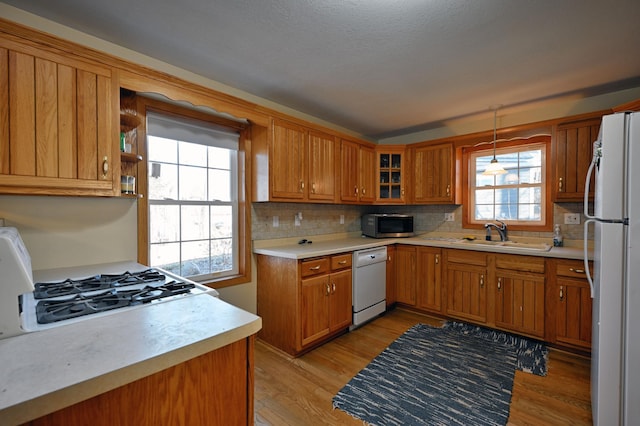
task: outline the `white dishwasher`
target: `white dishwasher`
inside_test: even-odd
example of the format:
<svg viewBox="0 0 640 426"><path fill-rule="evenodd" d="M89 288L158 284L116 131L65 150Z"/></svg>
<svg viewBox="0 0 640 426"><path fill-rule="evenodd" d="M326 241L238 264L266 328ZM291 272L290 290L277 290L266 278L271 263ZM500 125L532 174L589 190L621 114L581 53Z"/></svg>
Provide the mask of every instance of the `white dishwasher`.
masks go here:
<svg viewBox="0 0 640 426"><path fill-rule="evenodd" d="M367 249L354 252L352 265L353 273L353 278L352 282L353 288L353 324L351 330L359 326L382 313L386 311L386 272L387 250L386 246L371 249Z"/></svg>

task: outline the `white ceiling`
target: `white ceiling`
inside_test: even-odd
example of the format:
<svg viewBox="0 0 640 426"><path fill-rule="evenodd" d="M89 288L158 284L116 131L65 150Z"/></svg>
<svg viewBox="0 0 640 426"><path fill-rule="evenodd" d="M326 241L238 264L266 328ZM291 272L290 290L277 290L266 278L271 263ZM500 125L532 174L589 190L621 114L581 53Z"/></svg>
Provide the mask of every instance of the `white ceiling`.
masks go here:
<svg viewBox="0 0 640 426"><path fill-rule="evenodd" d="M443 121L486 112L491 105L516 106L570 94L593 95L640 86L640 0L214 0L3 0L5 3L236 88L376 139L439 127Z"/></svg>

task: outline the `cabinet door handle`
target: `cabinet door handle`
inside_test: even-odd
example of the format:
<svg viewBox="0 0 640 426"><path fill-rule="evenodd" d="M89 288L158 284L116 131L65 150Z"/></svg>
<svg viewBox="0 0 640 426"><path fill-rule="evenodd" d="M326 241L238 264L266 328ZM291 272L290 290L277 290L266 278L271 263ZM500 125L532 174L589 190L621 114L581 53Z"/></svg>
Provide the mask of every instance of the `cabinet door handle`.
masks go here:
<svg viewBox="0 0 640 426"><path fill-rule="evenodd" d="M326 283L326 296L329 296L330 294L330 287L328 283Z"/></svg>
<svg viewBox="0 0 640 426"><path fill-rule="evenodd" d="M570 271L575 273L584 274L585 272L585 270L583 269L579 269L569 268Z"/></svg>
<svg viewBox="0 0 640 426"><path fill-rule="evenodd" d="M500 277L498 277L497 286L498 291L500 291L502 286L502 278Z"/></svg>
<svg viewBox="0 0 640 426"><path fill-rule="evenodd" d="M437 253L435 256L435 263L436 265L439 264L439 256Z"/></svg>
<svg viewBox="0 0 640 426"><path fill-rule="evenodd" d="M563 286L560 286L559 297L561 302L562 300L563 302L564 292Z"/></svg>
<svg viewBox="0 0 640 426"><path fill-rule="evenodd" d="M315 183L312 183L311 187L311 191L314 195L315 193Z"/></svg>
<svg viewBox="0 0 640 426"><path fill-rule="evenodd" d="M480 281L479 283L481 288L485 287L484 286L484 276L482 273L480 276Z"/></svg>
<svg viewBox="0 0 640 426"><path fill-rule="evenodd" d="M106 177L109 171L109 167L108 158L107 156L104 156L103 159L102 169L103 173L103 178L107 178Z"/></svg>
<svg viewBox="0 0 640 426"><path fill-rule="evenodd" d="M335 282L332 282L332 293L335 293L336 291L336 286Z"/></svg>
<svg viewBox="0 0 640 426"><path fill-rule="evenodd" d="M403 196L405 196L405 191L403 188L401 191L401 196L405 197Z"/></svg>
<svg viewBox="0 0 640 426"><path fill-rule="evenodd" d="M362 196L363 195L367 194L366 193L366 191L364 187L361 189Z"/></svg>
<svg viewBox="0 0 640 426"><path fill-rule="evenodd" d="M357 195L358 195L358 188L356 185L354 188L354 194Z"/></svg>
<svg viewBox="0 0 640 426"><path fill-rule="evenodd" d="M559 192L562 192L563 190L563 179L561 176L559 179L558 188Z"/></svg>
<svg viewBox="0 0 640 426"><path fill-rule="evenodd" d="M303 192L305 185L304 186L304 181L300 181L300 192Z"/></svg>
<svg viewBox="0 0 640 426"><path fill-rule="evenodd" d="M316 265L318 266L310 267L309 270L312 271L318 271L320 269L320 265Z"/></svg>
<svg viewBox="0 0 640 426"><path fill-rule="evenodd" d="M449 183L446 188L446 195L449 196L450 196L451 186Z"/></svg>

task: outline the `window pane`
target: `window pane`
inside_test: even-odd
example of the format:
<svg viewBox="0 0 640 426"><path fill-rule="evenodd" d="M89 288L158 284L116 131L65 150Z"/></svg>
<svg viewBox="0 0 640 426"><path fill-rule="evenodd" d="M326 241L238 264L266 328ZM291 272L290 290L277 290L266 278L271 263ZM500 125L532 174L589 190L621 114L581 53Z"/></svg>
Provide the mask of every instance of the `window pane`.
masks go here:
<svg viewBox="0 0 640 426"><path fill-rule="evenodd" d="M230 172L226 170L213 169L209 169L209 188L208 186L209 194L208 200L213 201L231 201L231 179Z"/></svg>
<svg viewBox="0 0 640 426"><path fill-rule="evenodd" d="M148 186L149 200L178 200L178 173L177 166L164 163L150 163L149 171Z"/></svg>
<svg viewBox="0 0 640 426"><path fill-rule="evenodd" d="M179 167L180 179L179 188L180 200L188 200L203 201L207 199L206 195L207 169L201 167L181 166Z"/></svg>
<svg viewBox="0 0 640 426"><path fill-rule="evenodd" d="M519 207L519 219L523 221L527 221L540 220L541 216L541 209L539 204L521 204Z"/></svg>
<svg viewBox="0 0 640 426"><path fill-rule="evenodd" d="M215 147L209 147L208 152L209 160L209 167L219 169L224 169L229 170L231 163L231 150L227 149Z"/></svg>
<svg viewBox="0 0 640 426"><path fill-rule="evenodd" d="M484 189L482 190L476 190L475 193L475 198L476 204L494 204L494 198L495 194L493 189Z"/></svg>
<svg viewBox="0 0 640 426"><path fill-rule="evenodd" d="M476 205L475 215L475 219L478 220L492 220L495 218L494 211L494 206L492 205Z"/></svg>
<svg viewBox="0 0 640 426"><path fill-rule="evenodd" d="M182 232L181 239L184 241L209 239L209 210L208 206L190 206L182 206L181 209L182 216L181 220L182 226Z"/></svg>
<svg viewBox="0 0 640 426"><path fill-rule="evenodd" d="M182 142L179 145L179 152L180 164L188 165L203 166L207 166L207 146L192 143Z"/></svg>
<svg viewBox="0 0 640 426"><path fill-rule="evenodd" d="M151 243L166 242L172 242L179 241L179 234L180 224L179 209L177 205L150 205L149 210L149 238Z"/></svg>
<svg viewBox="0 0 640 426"><path fill-rule="evenodd" d="M211 245L212 259L211 257L212 264L211 266L212 272L222 272L231 270L233 266L233 248L232 241L229 237L229 239L212 240Z"/></svg>
<svg viewBox="0 0 640 426"><path fill-rule="evenodd" d="M520 169L520 183L526 184L530 184L541 183L541 167L532 167L528 168Z"/></svg>
<svg viewBox="0 0 640 426"><path fill-rule="evenodd" d="M151 265L157 266L175 274L180 274L180 264L175 260L180 259L180 243L168 243L166 244L150 244L150 261Z"/></svg>
<svg viewBox="0 0 640 426"><path fill-rule="evenodd" d="M211 214L211 238L219 239L220 238L230 238L233 234L233 224L232 215L233 211L231 206L214 206L210 208Z"/></svg>
<svg viewBox="0 0 640 426"><path fill-rule="evenodd" d="M149 162L155 162L153 161L171 163L177 164L177 141L154 136L148 136L148 158Z"/></svg>
<svg viewBox="0 0 640 426"><path fill-rule="evenodd" d="M181 267L183 276L194 276L208 274L211 272L209 258L209 240L201 241L185 242L181 244L182 254L182 263Z"/></svg>

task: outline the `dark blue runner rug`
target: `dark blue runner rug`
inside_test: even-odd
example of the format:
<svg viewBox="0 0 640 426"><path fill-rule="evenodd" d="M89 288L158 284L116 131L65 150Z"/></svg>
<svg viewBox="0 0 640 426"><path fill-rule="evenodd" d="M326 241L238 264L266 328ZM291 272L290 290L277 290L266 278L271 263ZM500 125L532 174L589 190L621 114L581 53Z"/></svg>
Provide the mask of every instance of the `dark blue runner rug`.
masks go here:
<svg viewBox="0 0 640 426"><path fill-rule="evenodd" d="M441 329L422 324L415 325L395 341L344 386L333 400L333 406L372 425L506 425L508 418L515 368L541 375L546 375L547 347L539 342L500 332L460 323L447 323Z"/></svg>

